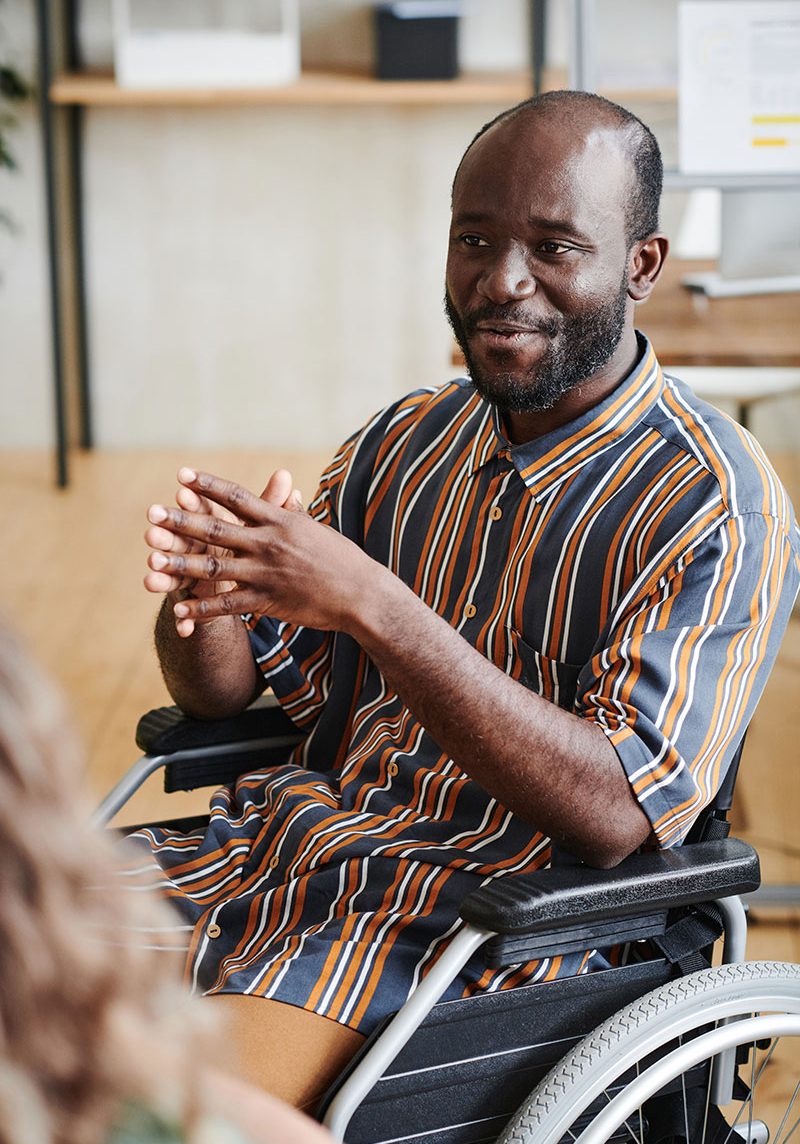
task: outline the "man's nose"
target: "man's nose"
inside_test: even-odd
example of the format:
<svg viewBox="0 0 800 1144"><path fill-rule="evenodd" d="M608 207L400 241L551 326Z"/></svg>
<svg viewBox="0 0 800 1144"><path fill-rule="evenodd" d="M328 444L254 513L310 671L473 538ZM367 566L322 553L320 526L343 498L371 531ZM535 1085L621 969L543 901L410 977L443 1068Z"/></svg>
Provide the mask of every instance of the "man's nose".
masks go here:
<svg viewBox="0 0 800 1144"><path fill-rule="evenodd" d="M524 252L518 248L511 248L498 254L492 265L487 267L478 282L477 287L479 293L494 303L499 304L528 297L536 291L536 281L532 273Z"/></svg>

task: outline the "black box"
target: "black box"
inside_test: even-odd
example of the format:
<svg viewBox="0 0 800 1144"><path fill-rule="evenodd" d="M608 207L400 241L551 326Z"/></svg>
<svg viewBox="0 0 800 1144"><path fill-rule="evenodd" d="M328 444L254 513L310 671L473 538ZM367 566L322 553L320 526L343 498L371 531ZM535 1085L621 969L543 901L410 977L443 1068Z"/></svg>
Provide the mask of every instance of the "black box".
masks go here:
<svg viewBox="0 0 800 1144"><path fill-rule="evenodd" d="M375 6L376 72L378 78L388 80L442 80L455 78L458 74L457 41L458 19L461 13L460 0L397 0Z"/></svg>

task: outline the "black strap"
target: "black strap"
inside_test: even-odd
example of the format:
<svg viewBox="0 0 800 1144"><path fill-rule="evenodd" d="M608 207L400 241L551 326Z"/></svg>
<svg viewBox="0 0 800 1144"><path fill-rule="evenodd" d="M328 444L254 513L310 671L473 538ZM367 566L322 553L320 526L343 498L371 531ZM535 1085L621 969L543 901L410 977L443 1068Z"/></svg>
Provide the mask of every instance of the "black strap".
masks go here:
<svg viewBox="0 0 800 1144"><path fill-rule="evenodd" d="M692 906L675 915L669 915L665 934L652 940L670 963L678 967L682 975L707 968L710 962L710 948L723 932L722 917L718 908L713 902ZM726 839L730 833L730 825L724 815L718 817L712 811L704 819L698 841L716 841Z"/></svg>
<svg viewBox="0 0 800 1144"><path fill-rule="evenodd" d="M670 963L678 967L682 975L707 968L710 962L708 950L723 933L723 925L721 913L714 903L703 903L691 907L674 917L668 916L667 926L664 934L653 938L653 942Z"/></svg>
<svg viewBox="0 0 800 1144"><path fill-rule="evenodd" d="M702 841L714 841L724 839L728 837L730 833L730 824L725 817L717 817L712 813L706 820L702 834Z"/></svg>

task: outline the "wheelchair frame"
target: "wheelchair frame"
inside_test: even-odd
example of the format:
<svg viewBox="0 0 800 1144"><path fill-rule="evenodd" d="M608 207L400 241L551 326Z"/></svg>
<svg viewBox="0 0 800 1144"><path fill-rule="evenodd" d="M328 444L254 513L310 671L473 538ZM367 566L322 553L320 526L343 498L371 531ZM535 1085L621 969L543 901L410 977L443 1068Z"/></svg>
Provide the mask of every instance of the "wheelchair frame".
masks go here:
<svg viewBox="0 0 800 1144"><path fill-rule="evenodd" d="M385 1080L388 1069L431 1015L440 997L476 950L484 946L494 966L607 945L641 941L665 932L668 912L713 901L721 912L724 928L723 965L734 965L744 960L747 922L740 895L753 893L759 884L759 860L751 847L737 839L719 837L710 841L695 841L674 850L634 855L611 871L565 866L492 882L471 894L461 905L462 926L446 950L396 1014L369 1039L332 1094L323 1101L321 1120L338 1139L372 1140L368 1128L345 1138L354 1117ZM145 753L105 798L94 816L97 823L106 825L151 774L163 768L165 791L232 783L241 773L285 760L288 750L303 738L271 696L265 696L235 719L211 724L186 718L177 708L161 708L143 717L137 729L137 742ZM737 1066L735 1050L719 1035L710 1098L716 1106L729 1103ZM530 1100L506 1129L503 1139L540 1141L541 1125L532 1130ZM710 816L724 819L729 809L738 755ZM421 1132L430 1144L451 1139L445 1133ZM193 818L174 825L190 827L201 821ZM798 970L797 1011L800 1021L800 974ZM439 1007L442 1012L463 1002L447 1002ZM547 1078L536 1088L535 1098L547 1083Z"/></svg>

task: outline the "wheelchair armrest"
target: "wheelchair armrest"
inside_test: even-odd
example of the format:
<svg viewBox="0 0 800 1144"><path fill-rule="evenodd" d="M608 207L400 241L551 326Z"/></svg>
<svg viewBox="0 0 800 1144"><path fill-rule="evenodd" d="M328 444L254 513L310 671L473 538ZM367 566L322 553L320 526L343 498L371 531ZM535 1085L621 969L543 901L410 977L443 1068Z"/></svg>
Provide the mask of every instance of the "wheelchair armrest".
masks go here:
<svg viewBox="0 0 800 1144"><path fill-rule="evenodd" d="M302 735L280 706L274 695L262 695L242 712L231 718L219 720L199 720L186 715L176 706L162 707L151 710L139 720L136 730L136 743L145 755L164 755L187 749L246 741L256 738L267 738L293 735L300 739Z"/></svg>
<svg viewBox="0 0 800 1144"><path fill-rule="evenodd" d="M693 844L668 850L633 855L613 869L601 870L578 866L552 867L536 873L494 880L468 896L461 904L462 919L500 935L487 945L487 955L506 964L548 954L563 953L647 937L662 930L667 910L751 892L757 888L761 879L757 853L741 840L729 839Z"/></svg>
<svg viewBox="0 0 800 1144"><path fill-rule="evenodd" d="M190 718L176 707L165 707L153 710L141 718L137 727L136 742L144 754L119 780L97 808L93 820L98 825L106 825L142 785L150 775L163 768L165 791L192 790L202 787L232 785L242 773L285 762L291 749L305 737L284 713L272 695L260 697L244 711L231 719L207 721Z"/></svg>
<svg viewBox="0 0 800 1144"><path fill-rule="evenodd" d="M187 716L178 707L166 707L153 710L140 719L136 734L137 745L150 757L164 757L164 788L166 792L232 784L240 775L258 767L268 766L285 761L291 748L303 739L303 735L282 709L274 695L261 696L237 716L220 720L200 720Z"/></svg>

